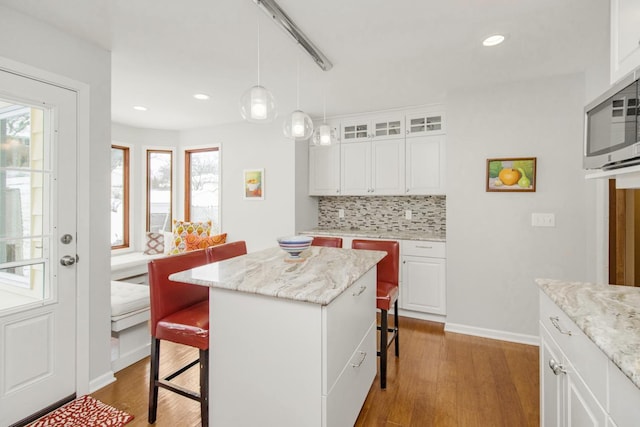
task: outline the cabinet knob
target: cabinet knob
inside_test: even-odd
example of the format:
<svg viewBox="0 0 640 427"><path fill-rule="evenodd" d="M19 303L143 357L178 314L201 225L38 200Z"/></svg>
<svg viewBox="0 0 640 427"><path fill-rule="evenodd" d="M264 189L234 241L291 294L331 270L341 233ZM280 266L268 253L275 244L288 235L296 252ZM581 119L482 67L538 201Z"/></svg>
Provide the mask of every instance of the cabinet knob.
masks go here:
<svg viewBox="0 0 640 427"><path fill-rule="evenodd" d="M553 359L549 359L549 367L555 375L566 374L567 372L563 365L557 362Z"/></svg>

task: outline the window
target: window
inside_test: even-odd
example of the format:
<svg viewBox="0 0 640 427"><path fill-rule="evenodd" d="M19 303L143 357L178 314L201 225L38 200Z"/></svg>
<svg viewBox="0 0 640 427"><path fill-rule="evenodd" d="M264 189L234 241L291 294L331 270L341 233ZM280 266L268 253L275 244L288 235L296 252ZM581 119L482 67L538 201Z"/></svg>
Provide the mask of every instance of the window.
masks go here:
<svg viewBox="0 0 640 427"><path fill-rule="evenodd" d="M117 249L129 247L129 205L130 153L128 147L112 145L111 156L111 249Z"/></svg>
<svg viewBox="0 0 640 427"><path fill-rule="evenodd" d="M48 135L44 110L16 104L9 101L0 100L0 290L9 292L2 295L0 299L0 310L38 301L50 297L45 274L46 258L50 251L50 237L48 233L50 208L49 199L45 197L45 193L50 190L52 175L49 162Z"/></svg>
<svg viewBox="0 0 640 427"><path fill-rule="evenodd" d="M172 180L173 166L172 162L173 158L173 153L169 150L147 150L147 188L147 202L146 231L156 232L171 231L172 223L172 195L173 191Z"/></svg>
<svg viewBox="0 0 640 427"><path fill-rule="evenodd" d="M192 222L197 221L201 221L212 220L213 224L212 231L219 231L219 191L220 187L219 174L219 151L217 147L212 148L198 149L185 151L185 219Z"/></svg>

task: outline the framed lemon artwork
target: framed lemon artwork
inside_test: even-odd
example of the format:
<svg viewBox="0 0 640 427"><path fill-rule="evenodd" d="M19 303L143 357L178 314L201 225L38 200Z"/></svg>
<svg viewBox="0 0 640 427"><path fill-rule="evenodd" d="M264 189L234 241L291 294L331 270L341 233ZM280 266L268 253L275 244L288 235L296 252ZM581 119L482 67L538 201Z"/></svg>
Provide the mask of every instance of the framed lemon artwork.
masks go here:
<svg viewBox="0 0 640 427"><path fill-rule="evenodd" d="M536 157L529 157L527 158L507 158L487 159L486 188L487 192L536 192Z"/></svg>

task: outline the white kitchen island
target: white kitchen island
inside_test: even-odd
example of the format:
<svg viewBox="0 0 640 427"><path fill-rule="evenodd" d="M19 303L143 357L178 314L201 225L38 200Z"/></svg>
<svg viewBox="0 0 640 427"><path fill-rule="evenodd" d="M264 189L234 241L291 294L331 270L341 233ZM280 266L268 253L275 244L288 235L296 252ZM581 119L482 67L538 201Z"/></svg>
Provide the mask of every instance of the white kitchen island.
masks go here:
<svg viewBox="0 0 640 427"><path fill-rule="evenodd" d="M376 374L376 311L375 306L376 264L387 254L377 251L312 247L301 254L301 261L291 261L280 248L272 248L174 274L170 279L210 287L210 363L209 392L210 424L220 427L260 426L346 426L354 424Z"/></svg>

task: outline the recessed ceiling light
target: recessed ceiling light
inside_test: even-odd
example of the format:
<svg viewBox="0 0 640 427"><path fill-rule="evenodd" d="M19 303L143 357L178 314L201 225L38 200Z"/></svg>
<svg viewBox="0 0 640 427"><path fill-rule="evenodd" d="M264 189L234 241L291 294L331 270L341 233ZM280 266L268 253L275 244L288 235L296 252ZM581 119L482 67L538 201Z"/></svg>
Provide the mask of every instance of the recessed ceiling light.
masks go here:
<svg viewBox="0 0 640 427"><path fill-rule="evenodd" d="M148 108L143 106L137 105L133 107L134 110L141 111L147 111L148 109Z"/></svg>
<svg viewBox="0 0 640 427"><path fill-rule="evenodd" d="M482 43L483 45L488 47L493 46L495 46L501 43L505 40L505 36L500 34L496 34L488 37L484 39Z"/></svg>
<svg viewBox="0 0 640 427"><path fill-rule="evenodd" d="M200 100L206 100L210 99L210 96L206 94L201 93L197 93L193 95L194 98Z"/></svg>

